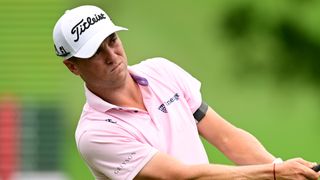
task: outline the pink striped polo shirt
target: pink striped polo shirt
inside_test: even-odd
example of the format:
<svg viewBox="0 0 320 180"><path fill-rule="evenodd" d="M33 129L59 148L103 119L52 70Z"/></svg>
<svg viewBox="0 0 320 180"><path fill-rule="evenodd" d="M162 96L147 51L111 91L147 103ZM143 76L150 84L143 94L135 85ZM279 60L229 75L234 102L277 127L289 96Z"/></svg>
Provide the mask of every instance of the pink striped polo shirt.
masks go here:
<svg viewBox="0 0 320 180"><path fill-rule="evenodd" d="M200 90L201 83L177 65L163 58L151 58L133 66L129 66L129 72L133 78L139 85L147 111L142 110L130 107L120 107L109 103L103 100L91 92L85 87L86 102L76 130L76 137L77 147L81 155L91 170L96 179L133 179L151 158L159 151L172 156L186 164L199 164L208 163L208 159L197 130L197 123L192 114L200 107L202 100Z"/></svg>

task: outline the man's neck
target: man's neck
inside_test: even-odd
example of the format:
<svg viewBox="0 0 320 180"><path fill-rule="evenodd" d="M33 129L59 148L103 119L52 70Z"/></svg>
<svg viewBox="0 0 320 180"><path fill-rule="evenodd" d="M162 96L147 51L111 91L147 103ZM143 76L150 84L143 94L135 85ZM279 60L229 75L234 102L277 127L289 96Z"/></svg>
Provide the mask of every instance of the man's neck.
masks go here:
<svg viewBox="0 0 320 180"><path fill-rule="evenodd" d="M130 75L129 75L123 85L116 88L100 87L99 88L95 87L91 87L87 86L89 90L107 102L118 106L127 107L132 107L147 111L144 105L142 95L139 86L133 79Z"/></svg>

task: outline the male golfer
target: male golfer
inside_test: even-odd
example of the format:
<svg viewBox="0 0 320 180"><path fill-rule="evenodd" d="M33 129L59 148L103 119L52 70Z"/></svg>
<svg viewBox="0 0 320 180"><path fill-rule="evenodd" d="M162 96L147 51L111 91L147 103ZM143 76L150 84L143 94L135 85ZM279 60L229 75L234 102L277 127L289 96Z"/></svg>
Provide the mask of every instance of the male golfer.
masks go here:
<svg viewBox="0 0 320 180"><path fill-rule="evenodd" d="M260 144L256 138L247 132L235 127L221 117L205 103L200 94L200 82L174 63L159 57L146 60L134 66L127 66L127 58L121 42L116 32L127 29L122 27L114 25L106 13L98 7L86 5L78 7L68 11L59 19L54 28L53 34L54 44L57 55L62 57L66 66L72 73L81 77L85 83L84 88L87 101L84 106L75 135L78 150L92 172L96 179L202 179L310 179L316 179L320 176L311 169L315 164L299 158L293 159L283 162L273 156ZM242 166L231 166L215 164L209 164L205 149L200 139L199 134L222 152L236 164Z"/></svg>

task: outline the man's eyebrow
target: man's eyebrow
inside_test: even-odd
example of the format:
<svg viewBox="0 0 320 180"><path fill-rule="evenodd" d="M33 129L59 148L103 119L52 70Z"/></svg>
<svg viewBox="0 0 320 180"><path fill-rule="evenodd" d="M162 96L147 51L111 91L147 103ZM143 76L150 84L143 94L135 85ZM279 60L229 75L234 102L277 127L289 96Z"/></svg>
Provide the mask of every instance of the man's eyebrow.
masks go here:
<svg viewBox="0 0 320 180"><path fill-rule="evenodd" d="M116 33L113 33L107 37L111 38L114 38L116 35Z"/></svg>

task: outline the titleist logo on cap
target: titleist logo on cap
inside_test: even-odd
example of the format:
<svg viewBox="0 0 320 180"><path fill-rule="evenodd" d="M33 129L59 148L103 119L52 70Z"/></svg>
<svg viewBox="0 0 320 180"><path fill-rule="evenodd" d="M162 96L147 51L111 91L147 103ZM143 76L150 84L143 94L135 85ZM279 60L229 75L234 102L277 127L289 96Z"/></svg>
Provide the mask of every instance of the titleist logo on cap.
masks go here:
<svg viewBox="0 0 320 180"><path fill-rule="evenodd" d="M76 35L76 39L75 37L74 42L77 42L80 38L81 34L83 33L93 25L101 20L106 19L105 14L102 13L98 15L96 14L95 13L94 17L87 17L85 22L85 19L83 19L76 24L71 30L71 33Z"/></svg>

